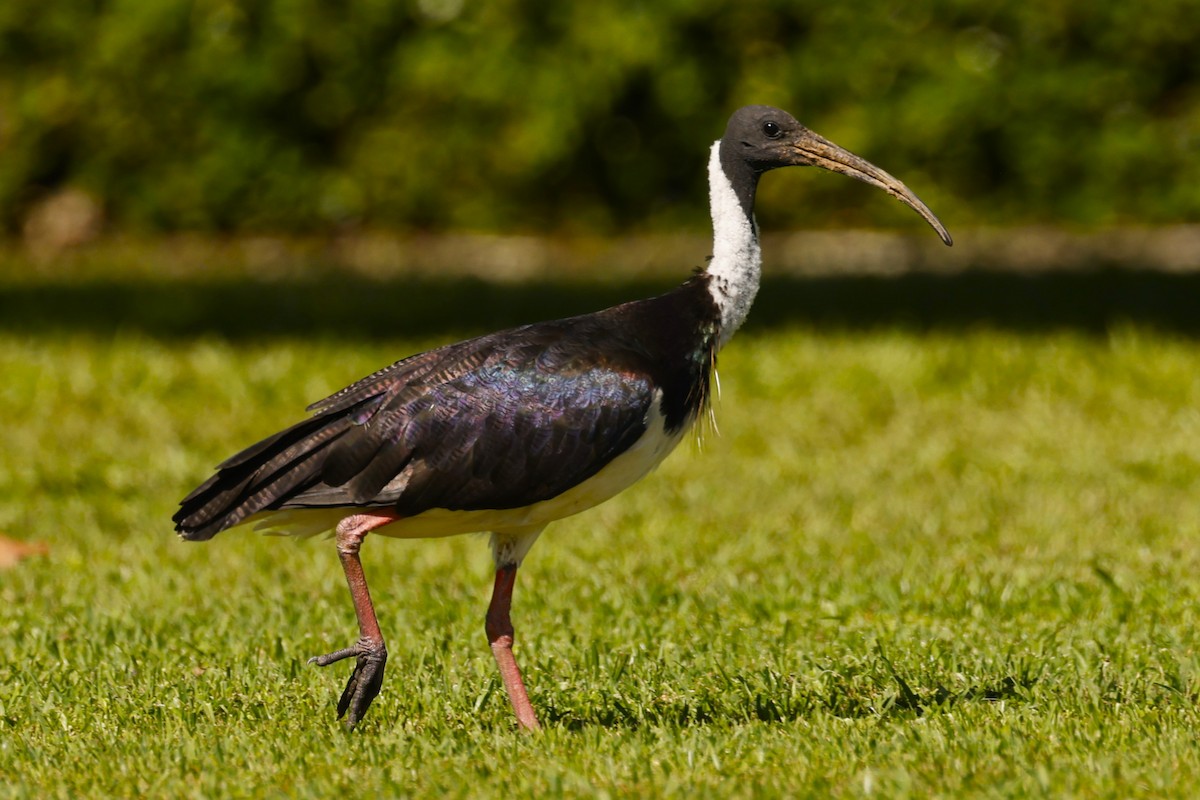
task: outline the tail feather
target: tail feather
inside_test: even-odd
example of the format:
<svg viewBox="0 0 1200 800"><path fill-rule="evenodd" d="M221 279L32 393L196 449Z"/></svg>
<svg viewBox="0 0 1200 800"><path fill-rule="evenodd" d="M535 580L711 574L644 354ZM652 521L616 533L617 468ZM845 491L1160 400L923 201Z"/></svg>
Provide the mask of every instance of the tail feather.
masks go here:
<svg viewBox="0 0 1200 800"><path fill-rule="evenodd" d="M321 472L329 447L354 426L353 419L339 415L332 418L319 416L304 421L257 443L222 463L215 474L181 501L180 508L173 517L178 535L187 540L206 540L263 510L276 507L320 481Z"/></svg>

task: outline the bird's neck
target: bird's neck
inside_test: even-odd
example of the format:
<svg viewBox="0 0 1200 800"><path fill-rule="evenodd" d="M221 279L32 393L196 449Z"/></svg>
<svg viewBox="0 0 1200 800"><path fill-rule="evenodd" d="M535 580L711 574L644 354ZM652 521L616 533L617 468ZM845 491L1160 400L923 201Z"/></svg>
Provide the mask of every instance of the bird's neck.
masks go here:
<svg viewBox="0 0 1200 800"><path fill-rule="evenodd" d="M758 174L744 161L731 152L722 153L722 142L718 141L712 146L709 167L710 201L714 235L713 254L706 271L709 278L708 287L720 316L716 349L723 347L745 320L759 287L761 274L761 253L753 211Z"/></svg>

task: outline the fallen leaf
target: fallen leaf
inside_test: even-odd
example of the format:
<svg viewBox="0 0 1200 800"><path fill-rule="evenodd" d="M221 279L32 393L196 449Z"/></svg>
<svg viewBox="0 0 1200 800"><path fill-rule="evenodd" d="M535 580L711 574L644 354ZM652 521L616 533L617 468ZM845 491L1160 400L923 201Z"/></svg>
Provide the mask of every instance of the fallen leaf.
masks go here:
<svg viewBox="0 0 1200 800"><path fill-rule="evenodd" d="M10 539L0 534L0 569L7 569L13 567L22 559L39 555L48 555L49 549L45 543L28 543Z"/></svg>

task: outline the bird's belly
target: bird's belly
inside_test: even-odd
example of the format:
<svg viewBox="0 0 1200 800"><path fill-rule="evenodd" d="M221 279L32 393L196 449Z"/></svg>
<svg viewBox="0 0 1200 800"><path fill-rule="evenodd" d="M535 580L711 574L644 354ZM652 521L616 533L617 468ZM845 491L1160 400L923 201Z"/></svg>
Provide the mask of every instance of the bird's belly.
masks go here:
<svg viewBox="0 0 1200 800"><path fill-rule="evenodd" d="M375 534L397 538L432 538L479 532L504 532L539 529L552 522L591 508L615 496L655 469L679 443L690 426L686 424L674 431L667 432L657 402L648 415L646 432L630 447L589 478L554 497L525 506L508 509L455 510L434 508L375 530ZM331 531L342 518L370 509L327 508L323 509L287 509L260 513L247 520L257 531L271 535L290 535L309 536Z"/></svg>

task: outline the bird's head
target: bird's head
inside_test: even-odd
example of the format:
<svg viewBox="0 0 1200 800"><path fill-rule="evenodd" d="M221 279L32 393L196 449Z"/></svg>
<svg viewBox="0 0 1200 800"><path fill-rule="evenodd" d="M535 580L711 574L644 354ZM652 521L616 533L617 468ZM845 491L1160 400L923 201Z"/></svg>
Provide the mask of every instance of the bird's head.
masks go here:
<svg viewBox="0 0 1200 800"><path fill-rule="evenodd" d="M730 118L722 143L722 160L743 163L756 173L787 166L815 166L852 177L883 190L915 210L939 235L946 245L953 244L949 233L927 206L900 181L881 169L806 128L786 112L769 106L753 105L738 109Z"/></svg>

